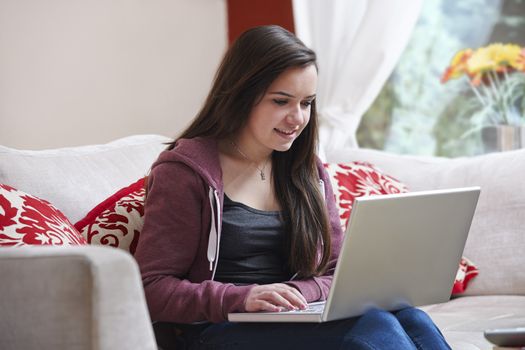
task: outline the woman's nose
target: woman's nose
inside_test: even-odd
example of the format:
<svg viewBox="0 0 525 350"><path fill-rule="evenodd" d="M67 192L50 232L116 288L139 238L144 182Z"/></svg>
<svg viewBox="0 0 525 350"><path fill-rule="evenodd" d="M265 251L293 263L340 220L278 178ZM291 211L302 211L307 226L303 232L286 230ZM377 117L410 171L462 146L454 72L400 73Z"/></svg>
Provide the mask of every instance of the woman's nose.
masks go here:
<svg viewBox="0 0 525 350"><path fill-rule="evenodd" d="M303 116L303 112L301 108L301 107L300 103L299 105L294 107L294 108L289 111L287 118L289 122L294 124L298 124L302 123L304 118Z"/></svg>

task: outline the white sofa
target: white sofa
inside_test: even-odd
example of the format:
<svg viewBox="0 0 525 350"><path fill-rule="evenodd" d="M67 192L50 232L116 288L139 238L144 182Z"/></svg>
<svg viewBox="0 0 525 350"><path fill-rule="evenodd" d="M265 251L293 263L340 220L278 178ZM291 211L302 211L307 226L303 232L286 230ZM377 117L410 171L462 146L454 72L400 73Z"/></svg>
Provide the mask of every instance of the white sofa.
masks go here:
<svg viewBox="0 0 525 350"><path fill-rule="evenodd" d="M155 349L154 339L136 264L129 254L113 248L86 246L82 247L62 247L0 248L0 349ZM465 294L446 303L424 307L442 330L454 349L491 349L491 345L483 339L483 329L525 325L525 275L522 271L525 260L525 199L525 184L520 178L525 172L525 150L469 158L451 159L404 156L363 149L345 149L328 155L328 162L368 161L405 183L413 190L479 185L482 192L464 254L479 267L479 275L472 280ZM125 138L108 144L40 151L19 151L0 146L0 182L47 200L56 206L74 223L107 197L145 175L151 163L165 146L166 137L155 135L142 135Z"/></svg>

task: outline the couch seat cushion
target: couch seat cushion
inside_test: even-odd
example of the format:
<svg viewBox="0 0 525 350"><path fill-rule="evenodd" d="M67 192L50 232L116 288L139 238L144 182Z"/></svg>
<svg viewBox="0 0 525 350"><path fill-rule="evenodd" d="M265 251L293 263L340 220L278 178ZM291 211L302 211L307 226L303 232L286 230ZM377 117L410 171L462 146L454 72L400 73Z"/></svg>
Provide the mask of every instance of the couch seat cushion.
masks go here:
<svg viewBox="0 0 525 350"><path fill-rule="evenodd" d="M443 333L454 350L487 350L492 349L492 345L484 338L483 333L484 329L495 328L522 327L525 325L525 296L505 295L498 295L494 296L467 296L454 299L446 303L438 304L422 307L432 318Z"/></svg>

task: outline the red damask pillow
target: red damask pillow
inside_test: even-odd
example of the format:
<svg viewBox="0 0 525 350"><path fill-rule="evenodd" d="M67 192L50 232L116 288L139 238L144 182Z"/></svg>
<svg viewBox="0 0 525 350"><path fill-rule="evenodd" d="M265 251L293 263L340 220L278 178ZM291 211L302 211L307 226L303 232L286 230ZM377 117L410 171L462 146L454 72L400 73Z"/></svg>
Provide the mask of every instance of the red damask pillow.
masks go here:
<svg viewBox="0 0 525 350"><path fill-rule="evenodd" d="M354 199L359 196L372 195L391 194L408 192L408 187L396 179L383 173L371 164L366 162L356 162L358 161L341 164L324 164L329 175L336 199L336 203L339 209L339 214L343 231L345 231L350 215ZM453 287L452 294L459 294L464 292L470 280L478 274L478 269L471 261L463 257L460 262L455 281Z"/></svg>
<svg viewBox="0 0 525 350"><path fill-rule="evenodd" d="M349 220L353 202L356 197L372 195L391 194L408 192L408 187L394 178L384 174L370 163L357 161L341 164L324 164L325 168L329 175L336 199L336 203L339 209L339 214L344 232Z"/></svg>
<svg viewBox="0 0 525 350"><path fill-rule="evenodd" d="M134 183L120 190L102 202L93 209L82 219L75 224L76 229L82 234L89 244L107 245L123 249L133 254L135 251L143 224L144 210L144 199L145 193L144 184L145 180L142 178Z"/></svg>
<svg viewBox="0 0 525 350"><path fill-rule="evenodd" d="M459 266L453 287L452 294L459 294L464 293L471 279L478 275L479 271L475 264L468 259L462 256Z"/></svg>
<svg viewBox="0 0 525 350"><path fill-rule="evenodd" d="M50 203L9 186L0 183L0 246L11 246L9 247L32 245L78 245L87 244L86 240L82 237L69 220L56 208Z"/></svg>

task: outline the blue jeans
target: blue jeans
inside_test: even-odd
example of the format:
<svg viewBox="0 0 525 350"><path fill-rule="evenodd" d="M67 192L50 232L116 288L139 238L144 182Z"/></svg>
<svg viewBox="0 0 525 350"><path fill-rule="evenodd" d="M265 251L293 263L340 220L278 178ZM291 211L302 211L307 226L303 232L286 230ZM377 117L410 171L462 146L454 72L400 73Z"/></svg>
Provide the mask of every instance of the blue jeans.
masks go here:
<svg viewBox="0 0 525 350"><path fill-rule="evenodd" d="M204 350L243 349L263 349L267 350L294 349L350 349L354 350L368 349L450 349L441 333L427 314L417 308L406 308L399 311L391 312L375 309L370 310L362 316L348 319L317 324L309 323L226 323L199 325L182 325L183 333L178 339L178 349Z"/></svg>

